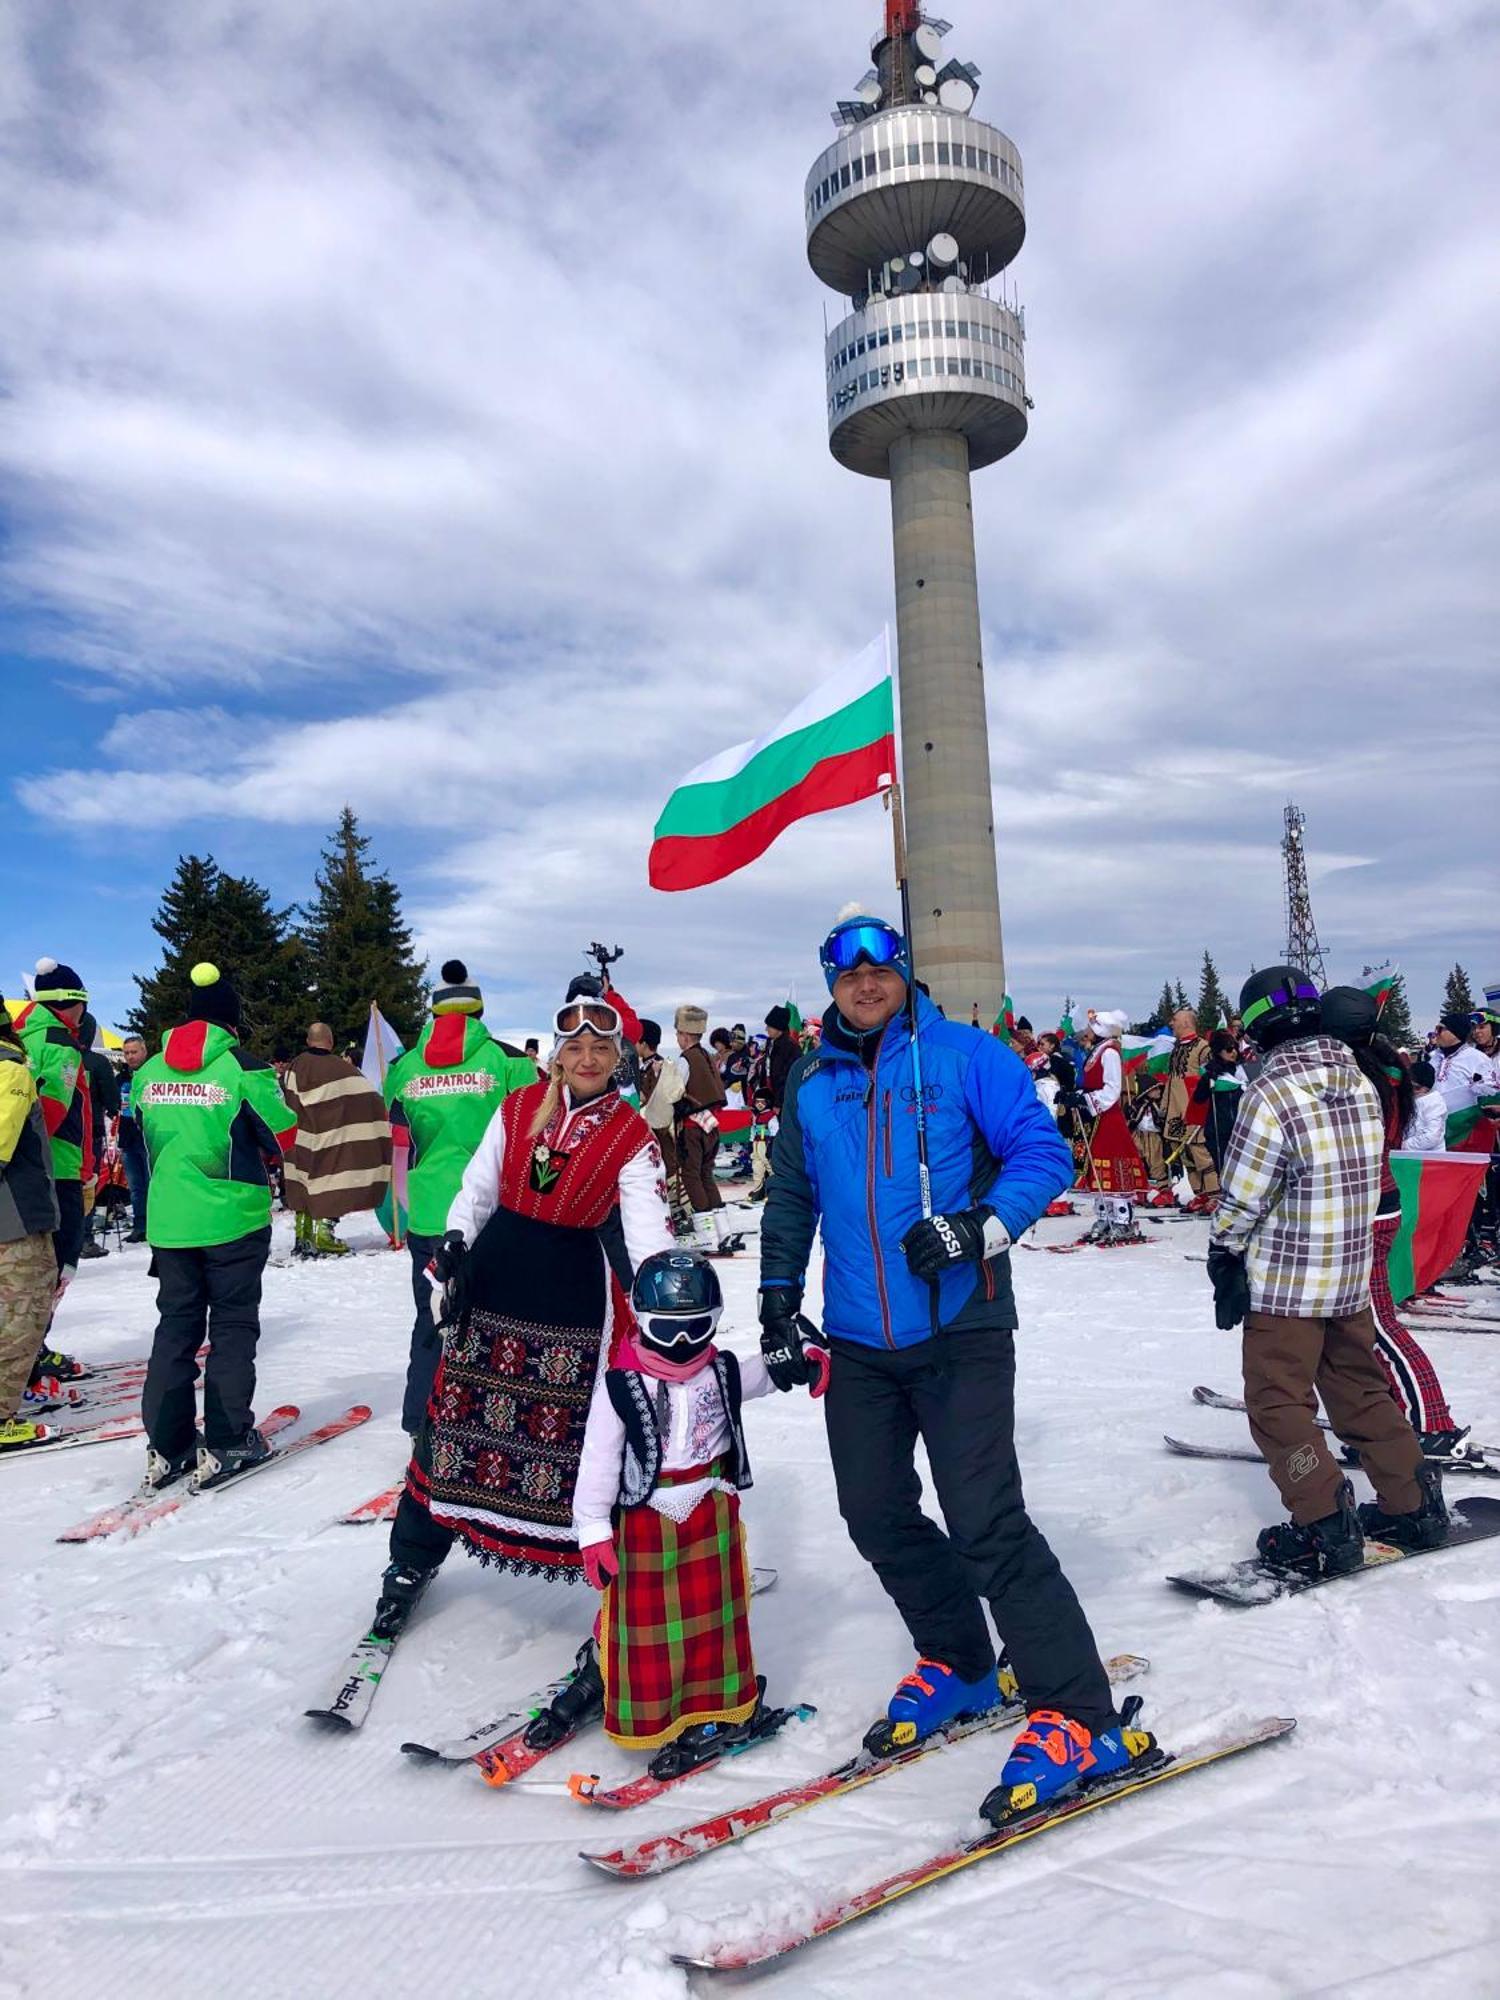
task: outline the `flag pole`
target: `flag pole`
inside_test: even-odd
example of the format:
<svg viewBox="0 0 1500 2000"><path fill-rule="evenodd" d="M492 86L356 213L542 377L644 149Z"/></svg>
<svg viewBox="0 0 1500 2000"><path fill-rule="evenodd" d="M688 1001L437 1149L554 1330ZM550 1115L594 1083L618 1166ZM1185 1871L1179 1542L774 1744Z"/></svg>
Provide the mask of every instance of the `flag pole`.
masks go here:
<svg viewBox="0 0 1500 2000"><path fill-rule="evenodd" d="M900 782L895 778L882 796L892 821L893 856L900 901L902 929L908 955L908 1015L912 1061L920 1199L923 1217L930 1220L933 1213L924 1098L917 1021L917 975L912 938L904 819ZM934 1284L932 1299L934 1331L937 1323L937 1290Z"/></svg>

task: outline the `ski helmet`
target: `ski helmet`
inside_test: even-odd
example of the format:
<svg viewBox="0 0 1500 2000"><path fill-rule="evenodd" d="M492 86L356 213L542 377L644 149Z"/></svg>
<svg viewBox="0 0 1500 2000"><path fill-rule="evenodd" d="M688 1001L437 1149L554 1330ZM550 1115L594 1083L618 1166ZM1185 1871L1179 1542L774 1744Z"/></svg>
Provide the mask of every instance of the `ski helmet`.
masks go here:
<svg viewBox="0 0 1500 2000"><path fill-rule="evenodd" d="M1305 972L1280 964L1253 973L1241 987L1239 1011L1246 1034L1264 1052L1294 1037L1316 1033L1321 1023L1320 1000L1316 986Z"/></svg>
<svg viewBox="0 0 1500 2000"><path fill-rule="evenodd" d="M697 1357L711 1342L724 1306L719 1279L711 1264L695 1252L680 1248L653 1254L637 1268L630 1296L642 1345L670 1361L683 1362Z"/></svg>
<svg viewBox="0 0 1500 2000"><path fill-rule="evenodd" d="M910 984L910 957L906 940L900 931L883 919L860 913L840 920L829 933L820 950L820 960L830 994L840 975L862 964L894 967L905 983Z"/></svg>
<svg viewBox="0 0 1500 2000"><path fill-rule="evenodd" d="M1362 990L1348 986L1329 988L1321 1001L1321 1025L1324 1031L1352 1048L1368 1046L1374 1036L1378 1022L1378 1008L1374 996Z"/></svg>

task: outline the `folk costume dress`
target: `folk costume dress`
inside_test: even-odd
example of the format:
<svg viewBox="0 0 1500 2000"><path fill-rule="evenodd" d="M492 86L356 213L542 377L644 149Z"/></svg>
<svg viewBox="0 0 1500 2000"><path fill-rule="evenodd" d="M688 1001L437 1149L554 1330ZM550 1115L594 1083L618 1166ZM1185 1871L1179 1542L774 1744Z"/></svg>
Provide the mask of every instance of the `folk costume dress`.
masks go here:
<svg viewBox="0 0 1500 2000"><path fill-rule="evenodd" d="M1082 1086L1094 1124L1088 1147L1081 1160L1080 1185L1101 1193L1126 1196L1145 1191L1148 1178L1121 1104L1123 1069L1120 1051L1111 1039L1096 1044L1085 1065Z"/></svg>
<svg viewBox="0 0 1500 2000"><path fill-rule="evenodd" d="M469 1243L466 1308L447 1336L427 1413L408 1471L406 1495L483 1562L523 1574L572 1581L583 1574L573 1527L574 1487L594 1385L630 1318L628 1303L596 1233L617 1206L631 1265L672 1246L661 1157L648 1127L614 1088L576 1104L566 1090L542 1133L529 1130L548 1088L538 1081L503 1100L468 1168L447 1220Z"/></svg>
<svg viewBox="0 0 1500 2000"><path fill-rule="evenodd" d="M742 1400L767 1394L772 1386L760 1355L742 1361L711 1346L690 1362L676 1364L626 1340L595 1388L573 1503L579 1544L613 1543L620 1571L604 1593L599 1644L606 1734L623 1747L655 1751L700 1723L742 1723L754 1713L758 1694L749 1629L750 1582L737 1494L752 1484L741 1422Z"/></svg>

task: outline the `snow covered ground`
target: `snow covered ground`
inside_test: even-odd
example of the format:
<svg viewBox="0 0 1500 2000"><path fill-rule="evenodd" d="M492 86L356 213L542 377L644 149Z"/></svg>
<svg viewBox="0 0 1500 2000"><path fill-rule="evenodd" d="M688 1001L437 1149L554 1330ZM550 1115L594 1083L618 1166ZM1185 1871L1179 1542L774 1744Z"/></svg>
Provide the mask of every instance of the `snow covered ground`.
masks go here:
<svg viewBox="0 0 1500 2000"><path fill-rule="evenodd" d="M836 1512L817 1409L803 1396L770 1398L747 1411L757 1484L746 1505L753 1560L779 1568L779 1588L756 1606L757 1657L775 1697L816 1701L817 1720L629 1818L592 1816L561 1789L568 1770L632 1764L599 1737L562 1755L543 1782L491 1792L472 1770L414 1766L396 1750L402 1739L466 1726L565 1665L593 1616L591 1594L495 1577L455 1555L405 1642L361 1736L330 1738L302 1719L363 1629L384 1559L384 1530L331 1525L340 1512L396 1478L404 1457L398 1419L409 1311L408 1263L354 1228L361 1253L340 1263L290 1267L285 1218L266 1286L260 1408L295 1400L312 1423L365 1399L377 1414L363 1429L119 1545L58 1546L54 1535L134 1485L141 1447L122 1443L4 1466L8 1569L0 1659L0 1995L175 2000L207 1991L271 1991L310 2000L418 1992L458 2000L684 1995L693 1989L667 1956L756 1929L889 1872L964 1831L999 1767L996 1743L978 1739L654 1884L607 1881L576 1861L577 1848L671 1825L827 1766L848 1752L910 1661L903 1629L848 1545ZM1164 1573L1249 1547L1275 1496L1258 1466L1171 1459L1160 1433L1239 1442L1242 1419L1192 1406L1192 1383L1237 1388L1237 1339L1213 1331L1197 1223L1154 1229L1150 1248L1063 1258L1018 1253L1021 1446L1029 1500L1085 1601L1103 1648L1150 1654L1146 1722L1174 1746L1266 1712L1301 1718L1291 1741L1052 1834L790 1959L761 1990L836 2000L924 1992L1153 2000L1173 1996L1500 1994L1500 1544L1434 1558L1266 1609L1239 1613L1174 1594ZM144 1248L85 1266L58 1323L61 1343L98 1361L146 1352L154 1316ZM1454 1409L1482 1436L1500 1436L1500 1342L1433 1334ZM753 1341L755 1262L723 1266L735 1346Z"/></svg>

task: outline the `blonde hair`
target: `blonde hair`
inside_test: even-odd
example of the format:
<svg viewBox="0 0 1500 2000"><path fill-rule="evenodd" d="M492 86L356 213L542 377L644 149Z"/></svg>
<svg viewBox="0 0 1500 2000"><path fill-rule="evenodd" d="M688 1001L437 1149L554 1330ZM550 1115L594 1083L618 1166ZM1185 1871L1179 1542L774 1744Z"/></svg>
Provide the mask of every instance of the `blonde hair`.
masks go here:
<svg viewBox="0 0 1500 2000"><path fill-rule="evenodd" d="M563 1071L555 1055L548 1066L547 1087L529 1128L528 1137L534 1139L539 1136L553 1116L560 1102L563 1083Z"/></svg>

